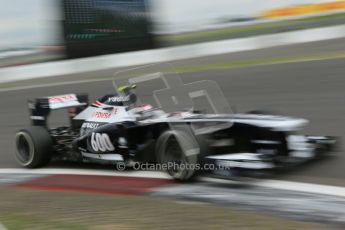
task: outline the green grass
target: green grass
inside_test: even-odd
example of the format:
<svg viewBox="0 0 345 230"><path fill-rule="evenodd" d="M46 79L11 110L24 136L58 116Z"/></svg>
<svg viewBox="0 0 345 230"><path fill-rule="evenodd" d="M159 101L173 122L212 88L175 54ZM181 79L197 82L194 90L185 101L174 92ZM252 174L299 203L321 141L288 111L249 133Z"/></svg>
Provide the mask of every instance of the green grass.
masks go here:
<svg viewBox="0 0 345 230"><path fill-rule="evenodd" d="M313 22L323 20L333 19L337 19L345 17L345 12L339 12L341 13L337 13L326 15L317 16L304 18L303 19L299 19L299 21L307 22L311 22L311 21Z"/></svg>
<svg viewBox="0 0 345 230"><path fill-rule="evenodd" d="M320 60L334 59L339 58L345 58L345 52L338 52L340 53L335 53L317 54L300 56L288 57L265 59L242 60L228 63L224 63L204 65L182 66L176 67L176 71L180 73L196 72L210 70L228 69L239 68L244 68L263 65L270 65L287 63L300 62Z"/></svg>
<svg viewBox="0 0 345 230"><path fill-rule="evenodd" d="M330 226L300 222L272 216L262 213L239 211L234 210L229 207L216 206L216 205L198 202L182 202L174 200L162 198L145 196L110 196L73 192L64 192L42 191L26 189L12 188L0 188L0 221L8 230L55 229L75 229L79 230L90 229L148 229L152 230L173 229L194 229L198 230L209 229L265 230L271 230L279 228L280 230L301 229L308 230L335 229Z"/></svg>
<svg viewBox="0 0 345 230"><path fill-rule="evenodd" d="M90 229L90 227L80 224L72 223L68 223L61 221L57 221L53 219L41 218L40 217L28 214L24 215L25 214L12 214L10 215L6 215L1 218L2 225L9 230L13 230L11 229L18 230L22 229L29 230L40 230L38 229L47 230L45 229L54 230L70 229L77 230L85 230Z"/></svg>
<svg viewBox="0 0 345 230"><path fill-rule="evenodd" d="M290 25L296 24L296 22L290 21L283 21L285 22L266 23L262 24L258 24L246 26L235 27L231 27L220 29L211 30L196 32L186 33L174 35L167 36L162 38L168 40L166 41L175 42L187 41L190 40L204 38L208 38L212 37L216 38L220 36L227 35L231 36L241 32L254 31L270 28L275 28Z"/></svg>

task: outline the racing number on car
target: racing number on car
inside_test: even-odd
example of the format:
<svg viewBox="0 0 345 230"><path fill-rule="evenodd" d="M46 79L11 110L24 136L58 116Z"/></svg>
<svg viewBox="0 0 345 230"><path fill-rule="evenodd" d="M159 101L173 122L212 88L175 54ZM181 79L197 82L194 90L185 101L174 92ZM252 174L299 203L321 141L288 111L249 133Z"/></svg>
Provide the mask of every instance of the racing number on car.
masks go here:
<svg viewBox="0 0 345 230"><path fill-rule="evenodd" d="M97 152L98 151L104 152L109 151L114 151L115 149L115 148L111 142L109 137L108 134L102 133L95 133L93 132L91 136L91 145L93 150Z"/></svg>

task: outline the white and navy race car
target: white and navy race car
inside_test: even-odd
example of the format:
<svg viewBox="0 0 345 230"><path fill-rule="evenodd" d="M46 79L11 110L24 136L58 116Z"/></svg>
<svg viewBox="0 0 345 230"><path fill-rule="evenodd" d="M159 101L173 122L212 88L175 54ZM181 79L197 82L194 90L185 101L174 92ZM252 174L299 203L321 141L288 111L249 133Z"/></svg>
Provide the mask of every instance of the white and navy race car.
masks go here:
<svg viewBox="0 0 345 230"><path fill-rule="evenodd" d="M23 167L33 168L45 166L53 159L87 162L94 162L115 164L160 164L174 178L181 181L189 180L202 173L218 177L227 178L246 176L254 176L259 173L273 170L317 158L331 151L335 144L335 138L324 136L309 136L296 134L309 122L305 119L263 114L258 112L243 114L203 114L191 111L186 111L167 113L148 104L137 104L136 95L132 90L134 85L121 87L116 94L107 95L89 105L88 95L81 95L71 94L39 98L29 102L32 126L21 130L16 135L16 158ZM48 128L47 119L51 111L57 109L67 109L70 117L70 127Z"/></svg>

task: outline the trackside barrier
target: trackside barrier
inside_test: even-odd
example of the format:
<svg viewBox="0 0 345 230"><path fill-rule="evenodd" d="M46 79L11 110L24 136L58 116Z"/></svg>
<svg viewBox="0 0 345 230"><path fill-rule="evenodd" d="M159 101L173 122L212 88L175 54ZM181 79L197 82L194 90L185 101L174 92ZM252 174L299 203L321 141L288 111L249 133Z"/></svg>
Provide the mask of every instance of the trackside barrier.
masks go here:
<svg viewBox="0 0 345 230"><path fill-rule="evenodd" d="M345 25L311 29L267 35L246 38L226 40L203 43L167 48L140 51L108 55L79 59L58 61L21 66L0 68L0 83L12 82L16 81L34 79L49 77L56 77L102 70L107 69L140 65L162 62L166 62L187 59L244 51L287 45L333 39L345 37Z"/></svg>

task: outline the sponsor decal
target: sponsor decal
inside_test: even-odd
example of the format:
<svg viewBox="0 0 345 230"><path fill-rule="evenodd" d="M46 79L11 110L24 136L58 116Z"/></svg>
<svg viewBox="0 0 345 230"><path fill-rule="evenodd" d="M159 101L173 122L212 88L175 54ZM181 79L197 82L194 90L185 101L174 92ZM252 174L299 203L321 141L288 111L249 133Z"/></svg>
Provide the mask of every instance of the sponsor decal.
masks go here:
<svg viewBox="0 0 345 230"><path fill-rule="evenodd" d="M97 123L91 123L87 122L82 124L82 128L87 129L94 129L98 128L99 124Z"/></svg>
<svg viewBox="0 0 345 230"><path fill-rule="evenodd" d="M111 117L112 113L108 112L104 112L99 111L95 112L94 112L92 116L92 117L102 119L107 119Z"/></svg>
<svg viewBox="0 0 345 230"><path fill-rule="evenodd" d="M108 98L108 102L125 102L130 100L130 96L128 95L126 96L116 96Z"/></svg>
<svg viewBox="0 0 345 230"><path fill-rule="evenodd" d="M48 97L49 107L49 108L54 109L62 108L67 107L75 106L79 105L78 99L77 98L75 94L67 94L65 95L61 95Z"/></svg>
<svg viewBox="0 0 345 230"><path fill-rule="evenodd" d="M35 120L45 120L45 117L43 116L30 116L30 119Z"/></svg>
<svg viewBox="0 0 345 230"><path fill-rule="evenodd" d="M113 110L109 112L107 111L97 111L92 114L93 119L94 118L101 119L107 119L111 117L113 115L118 113L118 108L113 108Z"/></svg>
<svg viewBox="0 0 345 230"><path fill-rule="evenodd" d="M99 152L114 151L115 149L107 133L95 133L93 132L91 136L91 146L94 151Z"/></svg>
<svg viewBox="0 0 345 230"><path fill-rule="evenodd" d="M76 95L72 94L67 94L65 95L61 95L48 97L48 101L51 103L64 102L73 101L77 100L77 99Z"/></svg>

